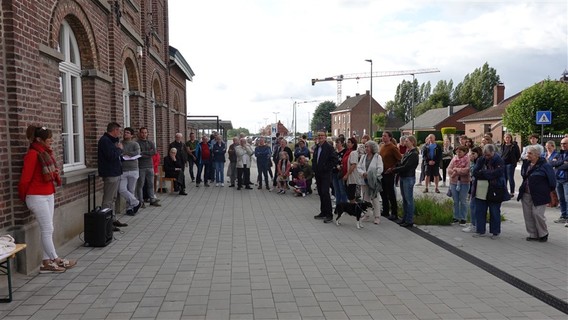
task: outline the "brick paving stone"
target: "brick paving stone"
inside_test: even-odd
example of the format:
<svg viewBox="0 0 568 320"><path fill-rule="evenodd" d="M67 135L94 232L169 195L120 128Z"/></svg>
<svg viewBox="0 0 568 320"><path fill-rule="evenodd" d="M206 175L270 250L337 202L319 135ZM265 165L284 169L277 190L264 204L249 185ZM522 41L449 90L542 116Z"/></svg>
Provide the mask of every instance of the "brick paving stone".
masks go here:
<svg viewBox="0 0 568 320"><path fill-rule="evenodd" d="M58 251L80 262L76 267L60 275L15 275L14 302L0 306L0 319L140 319L145 318L168 319L451 319L471 318L494 319L566 319L566 315L479 268L413 233L386 220L377 226L367 223L358 231L354 226L355 220L346 218L340 227L312 219L319 206L317 194L298 201L287 195L281 196L258 190L245 193L228 188L196 188L190 184L188 197L162 194L162 207L148 207L134 217L119 217L129 224L112 244L103 248L86 248L76 238ZM568 234L563 226L549 223L550 238L548 243L527 243L520 203L510 200L501 206L507 219L502 226L503 232L500 240L475 239L455 226L420 226L424 231L568 302L568 287L563 279L568 269ZM547 209L548 222L557 215L556 209Z"/></svg>

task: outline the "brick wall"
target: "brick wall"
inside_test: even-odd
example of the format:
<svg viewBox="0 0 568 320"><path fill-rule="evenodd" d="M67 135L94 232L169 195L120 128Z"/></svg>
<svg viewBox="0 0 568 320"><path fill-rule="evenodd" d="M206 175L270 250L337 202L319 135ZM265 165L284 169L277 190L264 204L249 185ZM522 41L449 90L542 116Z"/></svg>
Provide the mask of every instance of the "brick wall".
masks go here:
<svg viewBox="0 0 568 320"><path fill-rule="evenodd" d="M56 214L77 206L86 208L87 174L97 168L97 142L106 129L107 123L111 121L123 122L122 87L123 68L128 69L130 97L131 126L137 129L144 125L152 132L154 125L151 96L152 88L156 93L156 141L160 145L168 144L176 132L185 132L185 75L170 65L167 20L167 0L133 0L125 1L85 0L70 1L66 0L14 0L2 1L0 15L0 133L5 138L0 140L0 173L4 179L0 181L0 234L20 230L25 242L27 226L34 223L34 218L18 198L17 187L23 164L22 159L30 143L25 138L26 127L31 124L48 126L54 133L54 147L59 168L63 168L63 146L61 138L62 123L59 66L63 55L58 52L60 26L65 20L73 31L79 48L82 73L81 82L83 113L82 125L84 129L84 156L87 169L63 172L65 184L56 192ZM64 226L67 230L56 229L55 239L69 239L77 234L77 226ZM26 255L35 257L39 248L27 248ZM178 97L177 111L172 109L174 94ZM137 55L137 47L143 47L143 57ZM62 235L70 230L76 234ZM99 190L103 185L98 181Z"/></svg>

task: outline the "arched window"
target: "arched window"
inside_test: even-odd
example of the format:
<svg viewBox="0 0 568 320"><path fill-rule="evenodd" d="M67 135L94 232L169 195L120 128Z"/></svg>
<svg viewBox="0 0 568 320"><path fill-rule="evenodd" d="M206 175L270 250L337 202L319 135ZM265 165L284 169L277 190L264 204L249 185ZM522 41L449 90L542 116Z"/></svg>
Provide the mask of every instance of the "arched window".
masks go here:
<svg viewBox="0 0 568 320"><path fill-rule="evenodd" d="M85 168L84 151L83 114L80 55L76 39L72 30L67 22L63 22L60 29L59 38L59 46L58 50L64 55L64 60L59 64L60 78L61 107L62 119L62 139L63 147L64 169L72 171L78 169Z"/></svg>
<svg viewBox="0 0 568 320"><path fill-rule="evenodd" d="M123 108L124 118L124 124L123 122L124 127L130 127L131 119L130 109L129 100L130 102L129 95L130 95L128 73L126 67L123 68L122 89Z"/></svg>

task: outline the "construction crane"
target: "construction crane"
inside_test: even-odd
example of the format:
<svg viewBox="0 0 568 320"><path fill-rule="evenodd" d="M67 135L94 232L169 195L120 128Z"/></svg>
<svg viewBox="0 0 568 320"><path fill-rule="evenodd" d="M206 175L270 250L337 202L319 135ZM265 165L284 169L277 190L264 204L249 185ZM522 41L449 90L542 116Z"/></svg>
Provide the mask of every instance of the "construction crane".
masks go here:
<svg viewBox="0 0 568 320"><path fill-rule="evenodd" d="M316 78L311 80L312 86L317 82L330 81L337 81L337 105L339 106L342 101L342 80L348 80L355 79L357 80L365 78L378 77L385 77L407 75L412 75L428 73L432 73L441 72L436 68L430 68L428 69L405 70L401 71L383 71L368 73L359 73L339 75L325 78L321 79Z"/></svg>

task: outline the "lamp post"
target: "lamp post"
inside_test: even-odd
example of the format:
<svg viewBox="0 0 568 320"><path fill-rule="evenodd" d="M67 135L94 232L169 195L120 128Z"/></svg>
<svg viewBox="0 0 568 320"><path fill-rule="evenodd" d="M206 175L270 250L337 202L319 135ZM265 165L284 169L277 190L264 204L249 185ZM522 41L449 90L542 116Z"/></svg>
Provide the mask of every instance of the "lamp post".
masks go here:
<svg viewBox="0 0 568 320"><path fill-rule="evenodd" d="M414 119L415 121L414 112L414 105L415 101L414 97L415 91L414 84L415 76L416 75L412 74L413 79L412 84L412 93L411 91L412 97L411 113L412 121L412 129L411 134L414 135Z"/></svg>
<svg viewBox="0 0 568 320"><path fill-rule="evenodd" d="M370 63L370 86L369 105L369 135L372 139L372 100L373 80L373 63L372 59L366 59L365 61Z"/></svg>
<svg viewBox="0 0 568 320"><path fill-rule="evenodd" d="M307 116L308 122L308 133L311 132L310 120L310 116L311 114L312 113L308 112L308 118Z"/></svg>
<svg viewBox="0 0 568 320"><path fill-rule="evenodd" d="M280 112L273 112L275 115L275 119L276 125L278 123L278 119L277 116Z"/></svg>

